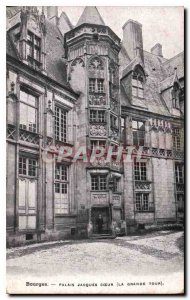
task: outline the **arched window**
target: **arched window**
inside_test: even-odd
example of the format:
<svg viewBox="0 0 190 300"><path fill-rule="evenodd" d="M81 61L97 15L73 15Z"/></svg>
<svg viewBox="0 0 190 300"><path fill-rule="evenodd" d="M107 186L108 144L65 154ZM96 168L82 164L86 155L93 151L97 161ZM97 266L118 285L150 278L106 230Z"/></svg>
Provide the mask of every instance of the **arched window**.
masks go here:
<svg viewBox="0 0 190 300"><path fill-rule="evenodd" d="M143 88L144 82L144 77L143 70L140 69L142 68L136 67L133 72L132 83L132 95L135 96L133 97L144 98L144 86Z"/></svg>

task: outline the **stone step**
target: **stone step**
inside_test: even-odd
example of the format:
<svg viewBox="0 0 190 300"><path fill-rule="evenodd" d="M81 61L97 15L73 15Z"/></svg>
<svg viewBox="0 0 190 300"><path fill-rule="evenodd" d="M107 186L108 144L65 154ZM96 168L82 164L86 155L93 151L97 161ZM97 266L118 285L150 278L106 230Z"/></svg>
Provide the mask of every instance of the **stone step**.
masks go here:
<svg viewBox="0 0 190 300"><path fill-rule="evenodd" d="M89 238L92 239L115 239L115 236L114 236L110 234L94 234Z"/></svg>

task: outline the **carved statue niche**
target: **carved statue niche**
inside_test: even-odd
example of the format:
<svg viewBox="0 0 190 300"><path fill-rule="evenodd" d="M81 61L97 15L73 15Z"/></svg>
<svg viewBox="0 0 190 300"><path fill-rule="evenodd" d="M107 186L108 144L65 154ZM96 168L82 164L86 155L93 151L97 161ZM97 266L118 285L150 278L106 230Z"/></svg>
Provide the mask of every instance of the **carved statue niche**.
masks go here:
<svg viewBox="0 0 190 300"><path fill-rule="evenodd" d="M89 61L88 68L89 77L90 76L92 75L93 77L100 78L104 78L104 64L102 60L97 56L92 57Z"/></svg>

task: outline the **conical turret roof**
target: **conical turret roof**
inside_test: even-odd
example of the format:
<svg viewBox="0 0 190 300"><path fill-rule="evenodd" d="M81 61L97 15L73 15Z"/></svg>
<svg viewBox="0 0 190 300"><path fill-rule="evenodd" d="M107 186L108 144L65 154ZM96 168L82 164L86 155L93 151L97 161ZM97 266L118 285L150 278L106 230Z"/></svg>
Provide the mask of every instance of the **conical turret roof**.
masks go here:
<svg viewBox="0 0 190 300"><path fill-rule="evenodd" d="M82 24L86 23L100 25L105 25L105 24L100 14L95 6L86 6L76 26L76 27Z"/></svg>

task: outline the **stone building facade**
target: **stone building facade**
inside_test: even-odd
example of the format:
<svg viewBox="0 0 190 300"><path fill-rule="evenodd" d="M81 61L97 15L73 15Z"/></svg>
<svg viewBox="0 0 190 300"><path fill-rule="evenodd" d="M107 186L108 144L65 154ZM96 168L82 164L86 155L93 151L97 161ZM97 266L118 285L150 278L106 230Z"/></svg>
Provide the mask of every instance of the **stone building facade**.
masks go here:
<svg viewBox="0 0 190 300"><path fill-rule="evenodd" d="M97 237L97 219L100 214L103 218L102 236L124 234L141 226L160 223L179 222L183 221L184 205L183 127L184 101L184 89L183 52L169 60L163 57L161 44L156 44L149 53L143 49L142 25L131 19L124 24L122 41L104 22L96 7L86 7L75 28L64 12L58 17L58 7L45 7L40 14L36 7L7 7L7 200L7 245L18 245L30 242L68 238Z"/></svg>

